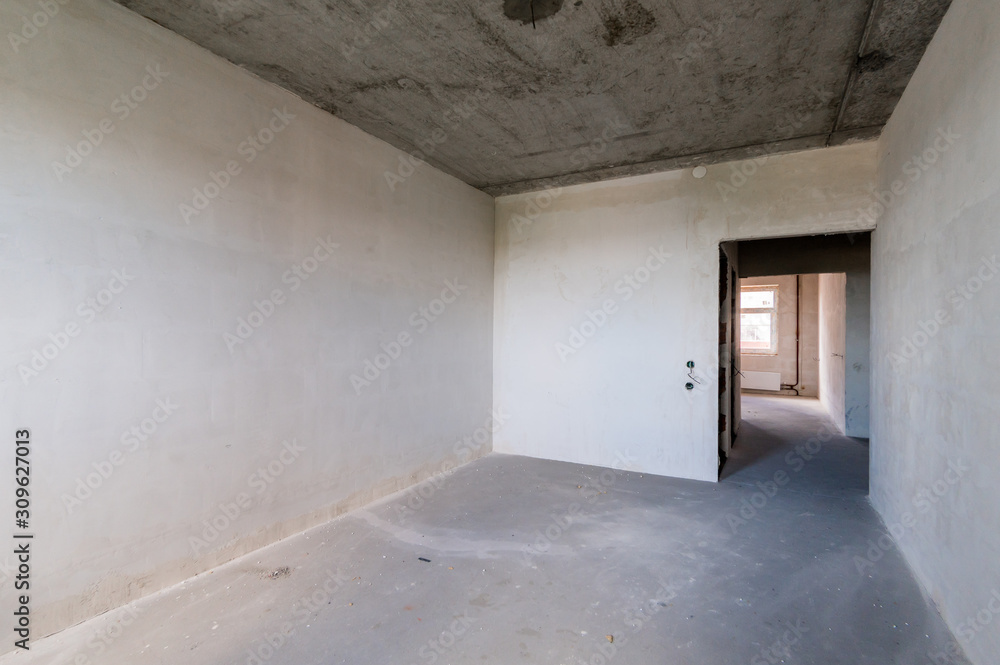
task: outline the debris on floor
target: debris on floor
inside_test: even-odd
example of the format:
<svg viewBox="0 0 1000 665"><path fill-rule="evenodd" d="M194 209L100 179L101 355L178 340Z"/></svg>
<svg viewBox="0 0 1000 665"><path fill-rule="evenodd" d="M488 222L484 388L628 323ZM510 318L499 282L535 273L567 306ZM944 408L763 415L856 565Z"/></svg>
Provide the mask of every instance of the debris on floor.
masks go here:
<svg viewBox="0 0 1000 665"><path fill-rule="evenodd" d="M266 573L263 576L267 579L276 579L289 576L291 573L290 567L282 567Z"/></svg>

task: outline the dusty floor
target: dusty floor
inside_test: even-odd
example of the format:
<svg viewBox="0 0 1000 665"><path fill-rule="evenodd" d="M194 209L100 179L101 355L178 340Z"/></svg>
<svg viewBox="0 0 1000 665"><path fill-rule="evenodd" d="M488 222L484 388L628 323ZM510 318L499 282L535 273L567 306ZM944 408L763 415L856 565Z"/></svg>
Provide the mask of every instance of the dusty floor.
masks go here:
<svg viewBox="0 0 1000 665"><path fill-rule="evenodd" d="M677 480L520 457L492 455L454 473L282 542L134 604L35 643L31 651L2 659L4 663L224 664L445 663L622 663L635 664L828 663L925 665L953 639L893 546L872 563L866 557L885 529L867 502L867 444L837 436L823 443L830 423L815 400L749 397L744 401L745 427L719 484Z"/></svg>

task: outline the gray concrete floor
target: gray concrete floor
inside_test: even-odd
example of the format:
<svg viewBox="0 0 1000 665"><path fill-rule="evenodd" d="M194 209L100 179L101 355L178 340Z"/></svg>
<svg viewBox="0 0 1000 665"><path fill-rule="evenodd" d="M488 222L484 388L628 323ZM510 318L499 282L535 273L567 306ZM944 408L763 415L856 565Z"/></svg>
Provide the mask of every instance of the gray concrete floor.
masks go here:
<svg viewBox="0 0 1000 665"><path fill-rule="evenodd" d="M122 608L34 644L31 652L2 659L6 663L224 664L445 663L591 663L664 664L765 663L926 664L953 639L893 546L872 565L857 566L885 530L867 501L867 444L838 436L800 450L812 456L800 466L790 455L830 423L815 400L750 397L745 400L746 423L720 483L701 483L513 456L491 455L417 490L404 492L257 552L134 604L132 615ZM767 483L783 480L788 477L775 492Z"/></svg>

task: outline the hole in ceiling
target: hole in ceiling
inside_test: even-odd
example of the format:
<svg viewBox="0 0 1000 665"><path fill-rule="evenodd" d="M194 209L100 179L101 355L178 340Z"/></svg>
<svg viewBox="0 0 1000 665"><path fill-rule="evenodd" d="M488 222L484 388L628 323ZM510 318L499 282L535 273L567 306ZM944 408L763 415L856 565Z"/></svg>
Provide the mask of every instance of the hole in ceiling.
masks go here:
<svg viewBox="0 0 1000 665"><path fill-rule="evenodd" d="M519 21L524 24L535 22L552 16L562 9L563 0L504 0L504 14L511 20Z"/></svg>

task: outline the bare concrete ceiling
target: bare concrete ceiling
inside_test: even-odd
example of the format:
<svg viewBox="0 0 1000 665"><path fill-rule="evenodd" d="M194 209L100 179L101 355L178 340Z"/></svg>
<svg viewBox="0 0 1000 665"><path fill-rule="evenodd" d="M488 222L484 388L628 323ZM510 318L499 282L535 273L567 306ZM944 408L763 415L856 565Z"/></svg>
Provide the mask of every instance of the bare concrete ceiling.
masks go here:
<svg viewBox="0 0 1000 665"><path fill-rule="evenodd" d="M878 136L952 0L398 0L309 2L294 0L122 0L118 2L405 151L423 151L429 163L493 195L729 160L764 153L812 148Z"/></svg>

